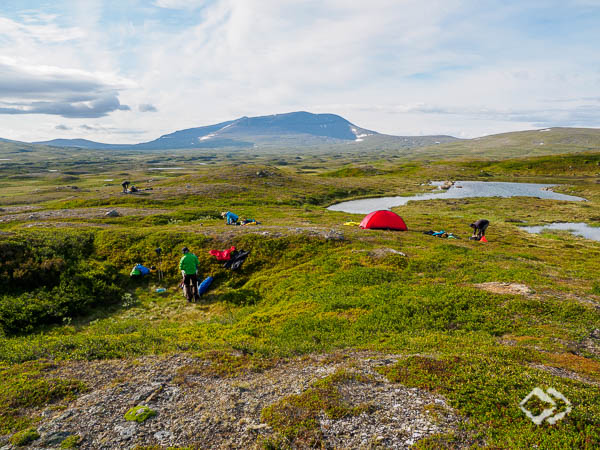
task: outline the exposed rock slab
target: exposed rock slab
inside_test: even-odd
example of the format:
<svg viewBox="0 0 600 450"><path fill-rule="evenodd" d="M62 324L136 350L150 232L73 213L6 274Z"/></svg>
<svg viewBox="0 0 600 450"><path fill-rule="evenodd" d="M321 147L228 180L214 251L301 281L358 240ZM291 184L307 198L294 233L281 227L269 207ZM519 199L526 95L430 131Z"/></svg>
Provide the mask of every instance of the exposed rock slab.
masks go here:
<svg viewBox="0 0 600 450"><path fill-rule="evenodd" d="M520 295L529 296L534 294L533 290L524 284L504 282L488 282L484 283L481 283L473 285L480 289L497 294L501 294Z"/></svg>
<svg viewBox="0 0 600 450"><path fill-rule="evenodd" d="M71 403L65 411L44 410L38 430L45 436L56 436L58 432L76 434L82 437L81 448L96 449L133 448L137 445L184 446L195 445L201 448L261 448L262 441L274 435L274 430L261 421L261 410L289 395L303 393L314 382L343 368L354 371L369 378L369 382L355 384L342 392L345 401L352 405L368 403L374 406L362 415L333 420L321 415L319 422L325 446L329 448L358 448L376 445L386 448L408 448L419 440L432 434L449 432L457 429L461 420L441 396L389 382L375 370L379 366L392 364L400 357L366 352L354 352L331 355L322 355L282 362L262 373L246 373L234 378L219 378L199 370L186 372L184 368L193 367L202 369L208 362L186 355L175 355L167 357L146 357L133 361L64 362L58 370L61 376L83 379L92 390ZM158 414L142 423L131 423L124 419L125 412L140 400L146 403Z"/></svg>

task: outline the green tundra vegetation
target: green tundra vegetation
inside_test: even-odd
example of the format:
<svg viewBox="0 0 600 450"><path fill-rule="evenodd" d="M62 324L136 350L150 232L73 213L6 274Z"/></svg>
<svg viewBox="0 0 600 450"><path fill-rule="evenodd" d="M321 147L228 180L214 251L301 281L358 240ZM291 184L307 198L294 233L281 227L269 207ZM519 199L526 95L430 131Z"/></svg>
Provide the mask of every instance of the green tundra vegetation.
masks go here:
<svg viewBox="0 0 600 450"><path fill-rule="evenodd" d="M600 444L600 296L600 243L561 232L527 233L518 226L563 221L600 225L600 154L597 148L576 148L581 152L516 158L512 150L484 160L452 150L447 158L432 157L435 147L422 150L424 157L407 159L403 152L356 150L340 153L309 151L305 153L253 154L252 150L155 152L137 153L20 148L3 143L0 158L0 196L0 432L22 442L32 439L41 406L72 398L88 389L80 381L49 376L56 361L135 357L140 355L191 352L213 361L216 376L233 376L248 370L262 370L280 359L344 349L369 349L406 356L381 371L390 381L441 393L465 419L463 431L475 445L497 448L597 448ZM409 231L364 230L343 224L363 217L325 209L340 200L387 195L409 195L432 190L429 180L450 180L560 182L557 191L587 198L586 203L524 198L477 198L412 202L394 209L408 223ZM341 373L317 383L306 392L264 408L262 419L288 438L310 431L320 410L331 417L362 412L335 401L335 385L351 375ZM559 423L536 426L519 410L519 403L534 387L554 388L570 399L574 410ZM213 284L200 303L188 304L177 286L181 278L176 266L185 245L200 258L202 276L214 276ZM252 252L243 267L234 273L222 267L207 251L233 246ZM128 278L134 263L159 266L155 248L162 247L162 284L155 273L139 281ZM489 218L488 244L468 240L471 221ZM219 213L227 209L260 222L258 226L226 226ZM453 447L460 436L442 435L418 443L423 448ZM490 282L524 284L530 289L523 293L490 289ZM422 234L422 230L449 230L462 239L440 239ZM126 179L145 191L123 195L120 182ZM295 424L286 413L291 407L303 410ZM117 218L104 215L110 208L122 212Z"/></svg>

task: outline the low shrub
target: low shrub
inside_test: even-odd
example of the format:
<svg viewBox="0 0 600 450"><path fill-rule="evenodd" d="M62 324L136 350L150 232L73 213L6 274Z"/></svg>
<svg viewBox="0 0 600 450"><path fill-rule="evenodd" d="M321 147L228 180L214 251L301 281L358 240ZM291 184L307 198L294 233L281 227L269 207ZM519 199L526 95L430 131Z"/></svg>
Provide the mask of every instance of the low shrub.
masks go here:
<svg viewBox="0 0 600 450"><path fill-rule="evenodd" d="M93 306L119 303L124 291L119 285L119 275L115 267L109 264L92 261L83 261L69 267L60 274L56 285L40 287L17 295L3 295L0 299L0 328L8 335L28 333L40 325L60 322L65 318L85 313Z"/></svg>
<svg viewBox="0 0 600 450"><path fill-rule="evenodd" d="M66 438L61 442L60 447L62 449L69 449L78 448L81 442L81 437L78 435L71 435Z"/></svg>
<svg viewBox="0 0 600 450"><path fill-rule="evenodd" d="M372 405L365 404L357 405L351 405L344 401L338 387L343 384L360 383L366 383L370 381L364 376L348 372L342 370L316 382L308 389L301 394L288 396L274 404L264 408L261 414L261 419L268 424L297 448L315 448L320 446L322 438L319 421L319 416L323 413L331 419L340 419L345 417L356 416L371 409Z"/></svg>
<svg viewBox="0 0 600 450"><path fill-rule="evenodd" d="M221 300L231 303L238 306L255 305L260 301L260 295L257 291L249 289L237 289L232 291L224 293L220 297Z"/></svg>
<svg viewBox="0 0 600 450"><path fill-rule="evenodd" d="M87 390L86 385L77 380L56 378L48 376L48 372L55 367L50 362L37 361L0 368L0 434L5 434L15 431L22 430L32 423L32 416L23 414L27 409L42 406L65 399L75 398L78 394Z"/></svg>
<svg viewBox="0 0 600 450"><path fill-rule="evenodd" d="M13 445L18 447L25 446L36 440L40 437L39 433L34 429L32 428L30 429L15 433L10 439L9 442Z"/></svg>

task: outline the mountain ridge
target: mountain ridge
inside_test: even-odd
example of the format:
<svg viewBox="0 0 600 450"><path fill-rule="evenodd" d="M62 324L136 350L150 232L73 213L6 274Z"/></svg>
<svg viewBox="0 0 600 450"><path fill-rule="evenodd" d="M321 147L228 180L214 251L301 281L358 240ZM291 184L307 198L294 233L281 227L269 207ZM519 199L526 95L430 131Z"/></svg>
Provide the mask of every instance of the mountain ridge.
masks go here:
<svg viewBox="0 0 600 450"><path fill-rule="evenodd" d="M382 139L386 141L396 141L401 145L428 145L439 142L431 139L437 139L441 142L451 142L459 139L451 136L393 136L362 128L335 114L315 114L304 111L252 117L245 116L232 120L210 125L179 130L161 136L155 140L134 144L108 144L82 139L58 139L34 142L32 144L66 147L75 147L93 149L172 149L238 147L242 148L283 146L302 147L355 142L359 143L371 139Z"/></svg>

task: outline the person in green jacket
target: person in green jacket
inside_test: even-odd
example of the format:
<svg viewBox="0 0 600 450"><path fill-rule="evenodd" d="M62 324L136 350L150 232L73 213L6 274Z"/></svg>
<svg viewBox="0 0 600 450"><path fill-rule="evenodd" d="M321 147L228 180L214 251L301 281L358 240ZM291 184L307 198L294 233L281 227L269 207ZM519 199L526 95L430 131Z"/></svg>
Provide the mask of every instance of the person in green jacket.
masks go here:
<svg viewBox="0 0 600 450"><path fill-rule="evenodd" d="M182 251L183 255L179 263L179 268L181 271L183 278L184 289L189 303L200 298L198 291L198 281L197 274L199 263L197 256L190 252L187 247L183 247Z"/></svg>

